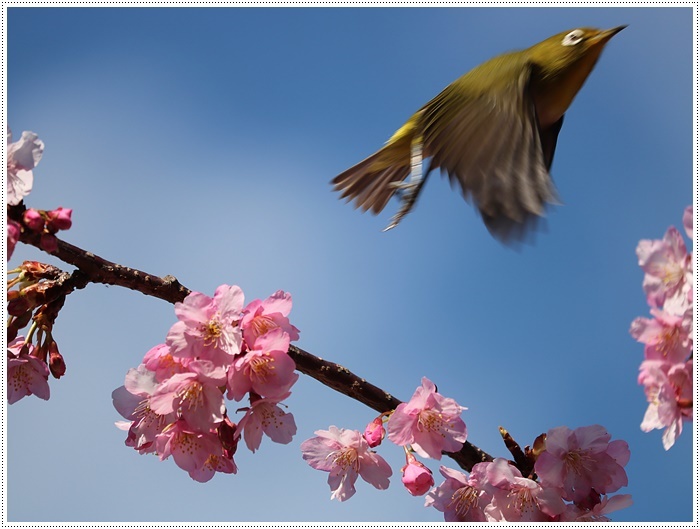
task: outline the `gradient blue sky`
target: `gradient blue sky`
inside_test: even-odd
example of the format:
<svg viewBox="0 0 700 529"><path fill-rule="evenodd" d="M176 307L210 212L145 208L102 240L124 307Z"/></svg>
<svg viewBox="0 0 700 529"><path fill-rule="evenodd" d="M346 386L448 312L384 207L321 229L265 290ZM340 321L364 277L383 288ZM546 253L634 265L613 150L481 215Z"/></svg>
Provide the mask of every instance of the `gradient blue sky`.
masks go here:
<svg viewBox="0 0 700 529"><path fill-rule="evenodd" d="M693 200L692 61L693 11L689 8L466 8L127 9L9 9L7 17L8 124L16 134L34 130L47 145L27 205L38 208L73 207L74 225L64 239L109 259L159 275L173 274L187 287L211 294L220 283L239 284L250 300L284 288L294 296L293 322L301 331L300 347L343 365L400 398L408 399L424 375L464 406L471 441L494 455L508 456L497 431L502 424L523 446L551 427L600 424L630 444L632 457L627 469L634 506L614 515L614 521L692 521L692 428L688 428L669 452L663 451L659 431L644 435L638 428L647 404L635 379L643 348L627 335L631 320L647 313L634 247L641 238L660 238L670 224L680 226L683 208ZM395 468L390 489L379 492L360 480L357 495L345 503L331 502L325 474L311 469L301 458L299 443L330 425L360 429L374 417L370 410L302 375L288 402L299 429L292 444L284 446L265 441L257 454L238 450L238 476L218 475L206 485L195 482L173 464L126 449L109 396L150 347L162 341L175 318L170 304L116 287L92 285L70 296L54 331L69 368L64 379L51 382L51 400L24 399L7 411L7 517L11 521L442 521L442 515L408 494L399 483L403 452L389 443L378 450ZM610 27L629 24L610 44L567 115L551 170L565 206L552 208L547 231L516 252L491 239L472 208L436 173L432 175L414 212L393 232L381 233L397 206L394 201L377 219L337 200L327 182L338 173L375 151L414 111L462 73L497 53L526 47L562 30L583 26ZM48 258L31 248L19 248L11 261Z"/></svg>

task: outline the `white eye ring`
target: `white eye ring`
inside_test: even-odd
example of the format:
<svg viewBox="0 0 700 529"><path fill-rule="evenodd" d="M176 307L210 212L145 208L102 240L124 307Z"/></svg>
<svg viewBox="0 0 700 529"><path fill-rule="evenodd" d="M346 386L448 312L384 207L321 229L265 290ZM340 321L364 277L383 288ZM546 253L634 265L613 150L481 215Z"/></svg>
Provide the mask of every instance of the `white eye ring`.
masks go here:
<svg viewBox="0 0 700 529"><path fill-rule="evenodd" d="M582 41L582 38L584 33L581 29L576 29L567 34L562 41L562 45L566 46L570 46L575 45Z"/></svg>

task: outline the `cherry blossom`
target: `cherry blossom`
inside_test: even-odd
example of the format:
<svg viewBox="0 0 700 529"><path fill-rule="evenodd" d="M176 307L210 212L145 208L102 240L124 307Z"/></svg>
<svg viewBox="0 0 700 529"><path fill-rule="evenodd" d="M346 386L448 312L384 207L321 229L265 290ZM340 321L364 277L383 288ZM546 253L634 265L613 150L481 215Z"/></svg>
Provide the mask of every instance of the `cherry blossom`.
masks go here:
<svg viewBox="0 0 700 529"><path fill-rule="evenodd" d="M440 473L447 479L437 487L431 490L426 497L425 506L431 506L443 513L445 522L483 522L488 521L484 509L491 503L492 495L488 489L493 489L486 481L485 470L489 463L478 463L473 467L469 477L461 472L444 466L440 466Z"/></svg>
<svg viewBox="0 0 700 529"><path fill-rule="evenodd" d="M249 303L243 310L241 325L245 341L249 348L253 348L258 337L262 336L273 329L280 328L289 335L291 341L299 340L299 330L289 322L288 316L292 307L292 299L290 294L279 290L263 301L256 299Z"/></svg>
<svg viewBox="0 0 700 529"><path fill-rule="evenodd" d="M288 397L290 392L277 399L251 397L251 406L246 409L246 415L239 421L236 437L242 432L247 448L254 452L259 448L264 432L274 443L287 444L291 442L297 430L293 415L285 411L278 405L280 401Z"/></svg>
<svg viewBox="0 0 700 529"><path fill-rule="evenodd" d="M243 291L237 286L222 285L217 288L213 299L199 292L191 292L183 302L175 304L175 313L180 321L174 324L167 335L166 342L171 349L171 354L176 357L200 358L211 361L221 366L228 366L232 361L234 356L240 352L242 337L239 325L244 299Z"/></svg>
<svg viewBox="0 0 700 529"><path fill-rule="evenodd" d="M693 360L680 364L676 364L655 360L647 360L641 364L638 382L643 385L649 404L641 425L642 431L648 432L654 429L666 429L661 439L665 450L670 449L682 432L682 423L693 419Z"/></svg>
<svg viewBox="0 0 700 529"><path fill-rule="evenodd" d="M165 344L160 344L150 349L144 356L143 361L147 369L155 373L155 379L160 382L178 373L188 372L187 365L193 360L185 357L174 357L171 353L170 348Z"/></svg>
<svg viewBox="0 0 700 529"><path fill-rule="evenodd" d="M50 389L48 383L49 369L45 362L33 355L34 347L30 344L25 344L25 337L19 336L8 344L7 371L7 396L9 404L13 404L26 396L34 395L44 400L48 400L50 396Z"/></svg>
<svg viewBox="0 0 700 529"><path fill-rule="evenodd" d="M545 451L540 454L535 464L535 470L544 486L560 490L565 499L576 502L585 499L593 489L599 495L617 491L620 487L627 485L627 476L623 468L629 460L630 452L626 442L621 440L610 441L610 435L602 426L594 425L572 429L563 426L551 429L547 432L545 443Z"/></svg>
<svg viewBox="0 0 700 529"><path fill-rule="evenodd" d="M559 522L608 522L612 521L606 515L630 506L633 503L631 495L627 494L623 494L610 497L604 496L600 499L600 502L596 504L591 508L583 508L579 505L575 504L568 504L565 511L558 519Z"/></svg>
<svg viewBox="0 0 700 529"><path fill-rule="evenodd" d="M651 313L654 319L638 318L633 321L629 333L638 341L645 344L645 358L652 360L656 359L668 361L674 363L686 361L692 349L692 337L691 333L692 311L688 311L682 316L671 314L656 308L652 308Z"/></svg>
<svg viewBox="0 0 700 529"><path fill-rule="evenodd" d="M10 259L14 251L16 244L19 240L21 230L21 226L16 222L8 218L7 223L7 260Z"/></svg>
<svg viewBox="0 0 700 529"><path fill-rule="evenodd" d="M421 386L417 388L409 402L400 404L391 416L387 424L388 438L397 445L410 445L421 457L428 457L439 460L442 455L442 451L453 452L460 450L467 437L467 428L460 415L465 408L461 406L453 399L444 397L436 391L436 386L428 379L423 377Z"/></svg>
<svg viewBox="0 0 700 529"><path fill-rule="evenodd" d="M274 398L286 394L299 377L295 372L296 364L287 353L289 346L289 335L281 329L277 328L258 338L253 349L244 354L237 357L232 367L228 372L228 398L240 401L250 390L262 396Z"/></svg>
<svg viewBox="0 0 700 529"><path fill-rule="evenodd" d="M694 240L693 212L693 206L691 205L686 207L683 214L682 220L683 226L687 236L692 240Z"/></svg>
<svg viewBox="0 0 700 529"><path fill-rule="evenodd" d="M508 522L541 522L554 521L565 509L565 505L557 489L547 488L528 478L523 477L519 470L502 458L497 458L492 462L488 463L484 470L489 484L493 487L491 503L485 508L485 513L489 521Z"/></svg>
<svg viewBox="0 0 700 529"><path fill-rule="evenodd" d="M8 129L7 136L7 180L6 184L7 200L8 205L18 205L24 197L31 192L33 184L33 176L32 169L38 164L42 157L44 145L35 133L27 131L23 132L21 138L17 142L11 143L12 135Z"/></svg>
<svg viewBox="0 0 700 529"><path fill-rule="evenodd" d="M319 430L315 432L316 436L303 442L301 446L303 458L310 466L318 470L329 472L328 483L332 491L331 498L344 501L355 495L355 485L358 475L377 489L383 490L389 487L389 478L392 474L391 468L381 456L371 451L365 439L359 431L340 429L331 425L328 430Z"/></svg>

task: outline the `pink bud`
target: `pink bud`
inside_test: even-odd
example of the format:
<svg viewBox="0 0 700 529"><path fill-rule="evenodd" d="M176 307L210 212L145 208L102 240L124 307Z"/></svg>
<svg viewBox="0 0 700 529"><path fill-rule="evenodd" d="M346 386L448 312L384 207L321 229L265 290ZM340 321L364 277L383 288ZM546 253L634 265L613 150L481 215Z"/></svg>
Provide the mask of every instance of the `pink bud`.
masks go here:
<svg viewBox="0 0 700 529"><path fill-rule="evenodd" d="M223 448L224 456L230 459L232 459L237 449L238 442L240 439L240 435L236 436L237 425L230 420L228 416L224 416L224 421L220 423L217 429L218 431L218 436Z"/></svg>
<svg viewBox="0 0 700 529"><path fill-rule="evenodd" d="M407 452L407 463L402 469L403 474L402 481L405 487L411 495L417 496L421 496L427 493L434 484L434 480L432 476L432 472L415 458L410 452Z"/></svg>
<svg viewBox="0 0 700 529"><path fill-rule="evenodd" d="M30 208L26 210L23 215L23 221L26 227L31 230L37 232L42 232L44 228L45 223L44 219L38 211Z"/></svg>
<svg viewBox="0 0 700 529"><path fill-rule="evenodd" d="M60 353L57 346L56 342L52 340L49 346L49 367L50 371L54 378L58 379L65 374L66 369L66 365L64 359Z"/></svg>
<svg viewBox="0 0 700 529"><path fill-rule="evenodd" d="M369 423L366 428L364 433L364 437L370 447L373 448L380 444L385 435L385 431L383 425L382 416L379 416Z"/></svg>
<svg viewBox="0 0 700 529"><path fill-rule="evenodd" d="M67 209L60 207L52 211L47 212L48 221L47 226L50 231L66 230L70 228L72 224L71 216L72 214L72 209Z"/></svg>
<svg viewBox="0 0 700 529"><path fill-rule="evenodd" d="M12 255L17 242L18 242L20 235L20 225L16 222L12 220L8 219L7 222L7 235L8 253L7 258L10 259Z"/></svg>
<svg viewBox="0 0 700 529"><path fill-rule="evenodd" d="M41 249L49 253L54 253L58 248L58 240L53 234L43 233L40 240L40 245Z"/></svg>

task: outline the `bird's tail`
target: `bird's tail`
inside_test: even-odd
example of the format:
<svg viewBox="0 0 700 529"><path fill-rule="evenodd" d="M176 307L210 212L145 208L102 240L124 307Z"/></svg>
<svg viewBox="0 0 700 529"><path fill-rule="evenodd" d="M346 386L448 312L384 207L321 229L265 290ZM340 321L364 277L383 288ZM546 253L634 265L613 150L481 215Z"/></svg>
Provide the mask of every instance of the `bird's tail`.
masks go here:
<svg viewBox="0 0 700 529"><path fill-rule="evenodd" d="M415 121L410 119L407 124L396 132L382 149L335 177L332 182L335 191L341 192L341 197L355 202L355 207L366 211L370 210L374 214L381 212L394 194L401 186L396 185L407 178L411 170L411 146L412 138L415 133Z"/></svg>

